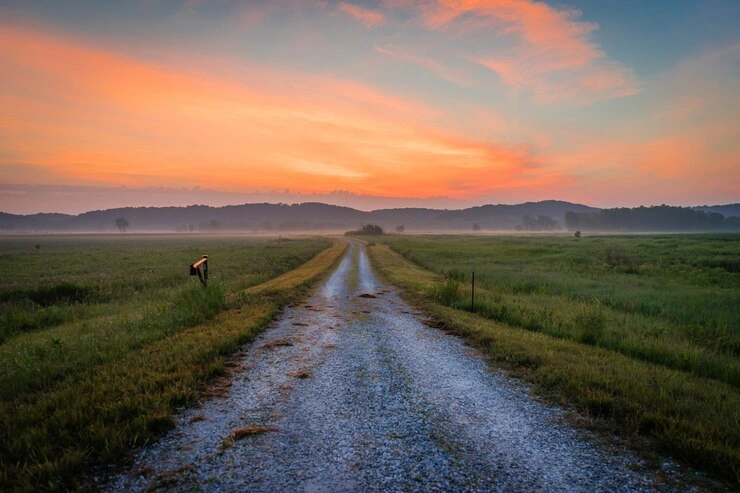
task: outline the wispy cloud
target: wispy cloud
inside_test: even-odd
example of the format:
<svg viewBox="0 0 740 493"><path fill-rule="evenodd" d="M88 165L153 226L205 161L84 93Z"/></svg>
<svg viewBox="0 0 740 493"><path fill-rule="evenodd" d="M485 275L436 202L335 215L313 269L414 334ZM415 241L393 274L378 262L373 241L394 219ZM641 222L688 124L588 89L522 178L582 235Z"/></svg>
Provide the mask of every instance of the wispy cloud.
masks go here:
<svg viewBox="0 0 740 493"><path fill-rule="evenodd" d="M422 4L419 9L424 23L429 29L444 31L459 37L473 37L484 44L474 53L467 52L466 58L497 73L504 83L514 88L532 91L540 101L549 103L564 101L587 103L592 101L636 94L641 89L634 73L630 68L608 58L592 38L593 32L598 28L597 24L580 21L581 12L571 9L558 9L541 2L526 0L499 0L495 1L475 0L463 1L441 0Z"/></svg>
<svg viewBox="0 0 740 493"><path fill-rule="evenodd" d="M375 27L383 23L385 17L382 13L352 4L341 2L338 7L339 10L347 14L362 24L367 28Z"/></svg>
<svg viewBox="0 0 740 493"><path fill-rule="evenodd" d="M465 77L454 72L442 64L431 58L412 54L392 46L381 46L375 45L374 50L379 53L396 59L405 62L409 62L420 66L434 73L444 80L463 87L471 85L471 82Z"/></svg>

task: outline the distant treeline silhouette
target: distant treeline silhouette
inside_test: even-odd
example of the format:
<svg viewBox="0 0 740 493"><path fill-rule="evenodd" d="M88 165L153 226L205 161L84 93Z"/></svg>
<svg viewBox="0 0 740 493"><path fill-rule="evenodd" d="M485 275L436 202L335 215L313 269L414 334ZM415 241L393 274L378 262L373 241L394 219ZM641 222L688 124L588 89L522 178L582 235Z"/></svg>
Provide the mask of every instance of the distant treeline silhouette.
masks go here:
<svg viewBox="0 0 740 493"><path fill-rule="evenodd" d="M719 213L693 209L688 207L681 207L662 205L649 207L603 209L595 212L566 212L564 219L566 226L569 230L622 231L703 231L740 230L740 216L726 217Z"/></svg>
<svg viewBox="0 0 740 493"><path fill-rule="evenodd" d="M17 215L0 212L0 232L96 232L101 233L124 232L133 233L150 232L207 233L246 232L271 233L322 231L339 233L372 223L389 232L401 224L405 232L432 231L470 232L475 231L554 231L564 226L572 230L663 231L740 230L740 204L705 206L691 208L668 207L602 210L584 205L561 201L548 200L511 205L487 205L455 210L443 210L420 208L384 209L367 211L319 203L285 204L247 204L218 207L195 205L184 207L130 207L93 211L75 215L52 213ZM567 212L571 221L565 221Z"/></svg>

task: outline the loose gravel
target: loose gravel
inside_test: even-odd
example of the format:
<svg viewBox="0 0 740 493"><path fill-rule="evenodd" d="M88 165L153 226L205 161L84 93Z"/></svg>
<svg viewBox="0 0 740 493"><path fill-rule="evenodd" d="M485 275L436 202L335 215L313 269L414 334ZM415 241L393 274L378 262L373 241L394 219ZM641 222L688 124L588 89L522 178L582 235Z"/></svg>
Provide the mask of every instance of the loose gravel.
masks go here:
<svg viewBox="0 0 740 493"><path fill-rule="evenodd" d="M525 385L489 368L479 355L457 338L423 324L424 316L407 305L392 288L380 282L371 269L363 246L352 241L347 253L333 275L307 300L286 310L258 339L244 349L228 395L207 400L201 407L184 411L178 418L178 426L159 441L139 453L132 468L101 485L102 490L117 491L165 490L172 491L412 491L651 491L664 488L634 455L593 443L565 423L563 412L534 401Z"/></svg>

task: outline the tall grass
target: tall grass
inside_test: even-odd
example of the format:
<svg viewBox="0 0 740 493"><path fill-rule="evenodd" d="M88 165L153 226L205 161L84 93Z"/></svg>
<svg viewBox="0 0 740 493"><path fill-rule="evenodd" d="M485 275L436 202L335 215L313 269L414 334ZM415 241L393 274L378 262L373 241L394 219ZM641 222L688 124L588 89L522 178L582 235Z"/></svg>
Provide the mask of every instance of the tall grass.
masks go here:
<svg viewBox="0 0 740 493"><path fill-rule="evenodd" d="M738 344L740 340L740 273L735 272L733 259L740 257L740 235L697 235L571 238L561 237L389 237L379 238L406 259L381 244L371 249L371 256L383 273L449 328L465 336L492 359L535 384L540 393L559 402L567 402L587 416L599 418L613 431L622 435L638 447L645 446L639 437L647 437L660 449L736 484L740 481L740 378ZM471 286L465 273L476 272L476 312L470 313Z"/></svg>
<svg viewBox="0 0 740 493"><path fill-rule="evenodd" d="M113 238L85 237L71 238L0 238L0 253L14 265L13 280L0 288L3 317L33 303L38 311L58 309L62 320L9 334L0 347L0 489L76 489L95 465L115 460L173 425L171 416L177 407L193 403L202 381L225 372L224 357L255 334L282 305L298 294L304 285L329 267L340 252L335 247L330 255L320 254L311 262L291 271L331 244L329 240L317 238L290 240L215 237L181 238L147 237ZM105 293L77 299L67 296L45 296L52 302L46 307L33 300L32 293L67 293L54 287L63 283L91 287L91 293ZM207 252L212 276L206 289L188 275L188 264ZM270 293L259 294L260 281L274 279ZM42 248L29 250L29 246L42 241ZM277 282L289 272L291 281Z"/></svg>
<svg viewBox="0 0 740 493"><path fill-rule="evenodd" d="M483 316L511 325L605 348L636 358L740 386L740 274L715 265L718 258L731 259L740 255L740 237L729 235L736 241L729 241L724 236L634 237L601 237L581 238L549 237L392 237L382 240L418 264L439 274L441 280L430 289L443 305L469 310L471 285L456 280L475 270L477 283L476 312Z"/></svg>

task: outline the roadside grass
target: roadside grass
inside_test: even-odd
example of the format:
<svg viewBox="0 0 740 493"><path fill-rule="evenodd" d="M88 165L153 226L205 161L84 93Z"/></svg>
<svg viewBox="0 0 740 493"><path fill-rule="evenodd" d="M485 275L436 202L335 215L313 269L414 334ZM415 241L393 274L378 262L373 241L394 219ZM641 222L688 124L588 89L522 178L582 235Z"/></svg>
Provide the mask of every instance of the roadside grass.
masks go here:
<svg viewBox="0 0 740 493"><path fill-rule="evenodd" d="M731 259L738 251L738 236L732 241L710 237L674 237L594 238L601 246L570 244L572 238L534 237L377 237L369 253L379 271L448 329L464 337L494 362L533 384L537 392L555 402L568 404L601 426L628 439L636 448L646 450L645 443L735 484L740 480L740 399L737 384L737 330L737 298L738 274L708 263L697 251L715 258ZM601 265L607 262L606 248L611 241L641 259L628 268L638 268L644 278L636 281L627 277L637 275ZM716 312L688 313L669 294L659 292L661 284L691 306L701 302L687 299L693 285L702 287L695 297L718 296L722 301L709 302ZM618 309L626 303L640 301L658 306L652 318L643 310ZM471 314L470 271L476 268L476 311ZM580 271L567 267L572 257L585 257ZM696 331L713 340L697 342ZM645 287L650 294L630 292L635 288ZM705 268L722 270L718 272L693 272Z"/></svg>
<svg viewBox="0 0 740 493"><path fill-rule="evenodd" d="M471 310L471 272L476 271L476 292L475 311L482 316L514 326L609 349L637 359L718 380L740 388L740 274L734 270L734 261L740 257L740 235L688 235L684 236L525 237L475 237L455 236L387 238L383 241L415 263L437 273L442 279L430 287L430 294L444 305L463 310Z"/></svg>
<svg viewBox="0 0 740 493"><path fill-rule="evenodd" d="M228 374L227 356L250 339L285 305L298 297L338 260L346 245L315 237L290 241L241 238L198 238L206 244L183 248L180 258L172 254L173 242L164 239L157 245L144 241L122 249L133 254L148 249L160 260L150 266L155 273L144 295L125 294L111 301L115 306L86 311L88 318L15 335L0 346L0 489L57 490L84 487L93 468L120 461L131 449L146 443L173 426L173 414L179 408L195 404L203 382ZM212 281L205 290L194 279L185 279L187 265L204 253L210 254ZM110 270L121 261L117 244L106 244L109 260L87 265L89 270ZM179 281L184 287L157 284L173 262L181 272ZM86 242L80 239L66 254L79 255ZM255 284L271 276L272 282ZM139 307L145 298L147 307Z"/></svg>

